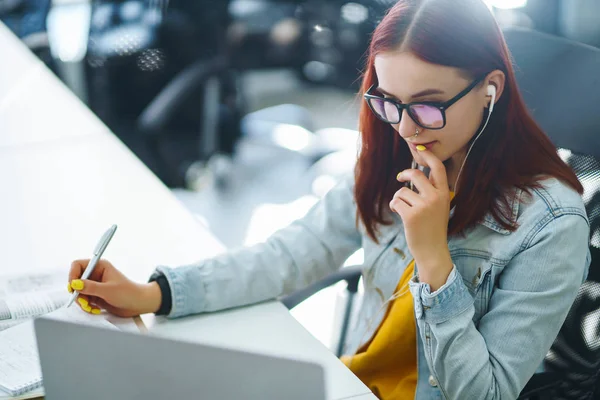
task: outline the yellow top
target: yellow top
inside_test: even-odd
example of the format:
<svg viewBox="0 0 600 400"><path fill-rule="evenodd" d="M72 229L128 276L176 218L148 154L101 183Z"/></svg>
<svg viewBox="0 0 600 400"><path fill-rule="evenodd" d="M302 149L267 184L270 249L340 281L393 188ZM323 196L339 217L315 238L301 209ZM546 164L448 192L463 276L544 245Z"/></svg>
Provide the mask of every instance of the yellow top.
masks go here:
<svg viewBox="0 0 600 400"><path fill-rule="evenodd" d="M340 359L350 368L352 372L364 382L378 398L387 400L396 399L414 399L418 377L417 368L416 322L414 317L413 298L408 289L408 282L412 278L414 269L414 260L409 264L404 272L396 289L396 293L404 292L401 296L390 303L382 322L371 341L360 348L354 357L344 356Z"/></svg>
<svg viewBox="0 0 600 400"><path fill-rule="evenodd" d="M414 399L418 379L416 323L414 312L413 298L409 290L408 284L414 273L414 259L408 265L400 279L395 292L399 297L391 302L378 329L374 334L372 339L360 348L354 356L342 356L341 360L379 398L384 400L409 399ZM450 198L454 198L454 193L450 191Z"/></svg>

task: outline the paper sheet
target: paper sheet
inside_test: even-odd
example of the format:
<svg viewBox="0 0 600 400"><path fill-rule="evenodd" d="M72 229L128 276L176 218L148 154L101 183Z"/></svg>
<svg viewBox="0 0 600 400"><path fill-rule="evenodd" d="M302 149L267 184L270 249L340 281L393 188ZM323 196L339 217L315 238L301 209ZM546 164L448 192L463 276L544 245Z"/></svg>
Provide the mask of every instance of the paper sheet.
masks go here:
<svg viewBox="0 0 600 400"><path fill-rule="evenodd" d="M12 382L27 381L31 378L41 376L41 372L34 329L32 319L27 322L19 325L11 329L0 333L0 382L10 383ZM76 307L71 307L67 308L63 307L47 315L50 318L110 329L119 330L116 326L106 320L103 315L97 315L89 314ZM43 395L43 389L37 389L26 394L26 398L30 398L34 395ZM0 388L0 399L15 399L4 392Z"/></svg>
<svg viewBox="0 0 600 400"><path fill-rule="evenodd" d="M63 306L69 300L69 293L65 289L58 291L52 291L33 293L24 293L20 295L12 295L0 300L0 315L16 319L29 318L49 313Z"/></svg>
<svg viewBox="0 0 600 400"><path fill-rule="evenodd" d="M2 331L26 321L27 320L8 320L4 321L0 321L0 331Z"/></svg>
<svg viewBox="0 0 600 400"><path fill-rule="evenodd" d="M48 272L50 273L4 276L0 277L0 331L4 330L23 322L28 321L30 318L49 313L63 306L69 300L69 294L66 289L67 274L63 271Z"/></svg>
<svg viewBox="0 0 600 400"><path fill-rule="evenodd" d="M119 330L119 328L108 321L105 315L96 315L87 313L74 305L68 308L63 307L47 315L47 317L74 323L83 324L106 328L115 330Z"/></svg>
<svg viewBox="0 0 600 400"><path fill-rule="evenodd" d="M33 322L30 321L5 331L0 334L0 383L6 383L8 386L17 385L22 382L26 382L41 377L41 369L39 363L39 357L37 351Z"/></svg>
<svg viewBox="0 0 600 400"><path fill-rule="evenodd" d="M48 290L55 291L59 288L66 290L68 279L67 271L63 270L56 270L47 272L32 274L6 275L2 275L0 281L0 298L3 298L12 295L34 292L46 291Z"/></svg>
<svg viewBox="0 0 600 400"><path fill-rule="evenodd" d="M103 313L104 318L110 323L116 327L120 330L126 332L138 333L143 332L147 332L147 330L143 323L139 317L129 318L123 318L112 315L107 313Z"/></svg>
<svg viewBox="0 0 600 400"><path fill-rule="evenodd" d="M7 378L7 374L11 371L27 369L34 372L39 370L39 359L33 331L33 323L32 318L43 315L67 321L136 333L146 331L138 317L141 326L137 324L135 318L122 318L111 315L104 312L99 315L87 314L76 305L64 308L70 297L66 287L67 275L64 270L45 273L22 275L0 276L0 339L0 348L0 378ZM28 399L43 396L44 392L43 388L39 388L18 397L12 397L0 389L0 400L11 399ZM27 345L33 343L33 347ZM10 341L11 345L6 346Z"/></svg>
<svg viewBox="0 0 600 400"><path fill-rule="evenodd" d="M47 314L59 309L69 301L70 295L66 289L67 276L64 270L38 274L10 275L0 276L0 332L36 317ZM121 318L104 313L103 317L123 331L134 332L146 331L140 318ZM75 305L71 308L79 308Z"/></svg>

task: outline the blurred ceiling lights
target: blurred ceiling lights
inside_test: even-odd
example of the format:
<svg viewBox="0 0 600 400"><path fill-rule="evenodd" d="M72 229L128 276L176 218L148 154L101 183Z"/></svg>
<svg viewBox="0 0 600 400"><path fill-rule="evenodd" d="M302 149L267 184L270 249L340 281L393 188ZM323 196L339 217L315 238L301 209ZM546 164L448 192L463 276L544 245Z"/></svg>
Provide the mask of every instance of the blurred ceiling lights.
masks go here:
<svg viewBox="0 0 600 400"><path fill-rule="evenodd" d="M352 2L350 2L343 5L340 10L342 18L348 22L356 24L359 24L364 22L368 19L369 13L368 9L364 5Z"/></svg>

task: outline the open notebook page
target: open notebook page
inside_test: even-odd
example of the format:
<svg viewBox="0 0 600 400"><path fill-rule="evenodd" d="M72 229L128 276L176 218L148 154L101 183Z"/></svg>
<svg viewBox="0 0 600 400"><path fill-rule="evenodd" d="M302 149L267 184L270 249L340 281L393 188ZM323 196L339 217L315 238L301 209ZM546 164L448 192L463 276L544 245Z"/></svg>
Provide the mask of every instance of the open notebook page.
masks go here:
<svg viewBox="0 0 600 400"><path fill-rule="evenodd" d="M20 387L31 385L36 382L41 382L41 370L32 320L0 332L0 398L5 397L13 392L18 392ZM119 329L107 321L103 315L96 315L88 314L74 306L69 308L62 308L49 314L48 317L111 329ZM3 392L2 388L9 389Z"/></svg>

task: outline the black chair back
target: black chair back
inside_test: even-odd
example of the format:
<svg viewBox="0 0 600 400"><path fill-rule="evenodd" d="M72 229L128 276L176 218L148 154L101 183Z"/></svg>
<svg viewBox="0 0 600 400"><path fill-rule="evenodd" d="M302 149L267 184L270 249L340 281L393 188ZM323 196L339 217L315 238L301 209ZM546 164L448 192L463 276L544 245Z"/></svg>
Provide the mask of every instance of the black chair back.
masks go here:
<svg viewBox="0 0 600 400"><path fill-rule="evenodd" d="M516 65L517 79L523 96L534 117L555 144L562 158L572 167L585 189L583 197L591 226L590 245L592 260L587 280L581 288L564 324L545 361L548 370L558 373L561 377L561 385L551 398L560 399L578 399L593 398L594 392L598 395L600 367L600 50L596 48L538 32L522 29L513 29L503 32Z"/></svg>

